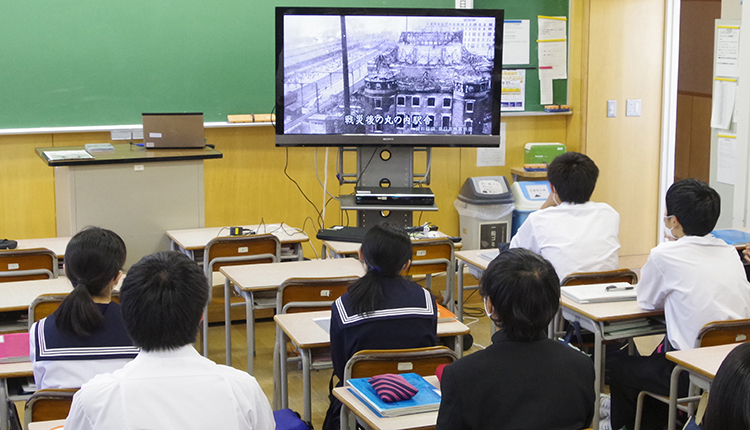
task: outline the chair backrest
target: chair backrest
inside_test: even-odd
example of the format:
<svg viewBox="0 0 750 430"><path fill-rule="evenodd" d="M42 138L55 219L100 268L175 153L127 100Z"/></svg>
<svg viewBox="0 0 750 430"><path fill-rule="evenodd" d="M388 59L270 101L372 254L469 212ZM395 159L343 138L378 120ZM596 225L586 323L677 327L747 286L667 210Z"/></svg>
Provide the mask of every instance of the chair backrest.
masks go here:
<svg viewBox="0 0 750 430"><path fill-rule="evenodd" d="M260 235L229 237L217 237L209 241L205 248L204 257L204 267L206 276L209 281L209 287L212 283L213 273L224 266L278 262L280 258L281 247L279 239L271 234L262 234Z"/></svg>
<svg viewBox="0 0 750 430"><path fill-rule="evenodd" d="M437 238L433 239L423 239L411 241L413 249L411 266L405 275L424 275L437 273L441 272L454 273L455 259L454 254L455 250L453 242L446 238Z"/></svg>
<svg viewBox="0 0 750 430"><path fill-rule="evenodd" d="M69 389L42 389L37 391L26 401L24 414L25 428L32 422L65 419L69 412L74 394L78 391L78 387Z"/></svg>
<svg viewBox="0 0 750 430"><path fill-rule="evenodd" d="M285 281L279 288L277 295L277 313L283 314L284 313L307 312L323 310L329 310L333 302L339 297L344 294L352 283L358 279L357 277L335 277L333 278L292 278Z"/></svg>
<svg viewBox="0 0 750 430"><path fill-rule="evenodd" d="M750 319L739 319L735 320L717 321L708 323L702 327L698 334L695 346L700 347L723 345L727 344L744 342L750 340Z"/></svg>
<svg viewBox="0 0 750 430"><path fill-rule="evenodd" d="M29 330L34 323L54 313L68 294L42 294L33 300L29 307L28 318ZM111 297L112 302L119 303L119 290L113 290Z"/></svg>
<svg viewBox="0 0 750 430"><path fill-rule="evenodd" d="M44 248L32 248L30 249L24 249L4 250L0 251L0 282L7 282L46 279L57 278L58 268L58 264L57 255L51 250Z"/></svg>
<svg viewBox="0 0 750 430"><path fill-rule="evenodd" d="M388 373L396 374L403 373L416 373L422 376L435 375L436 368L443 364L450 364L458 359L457 355L450 349L444 346L434 346L421 348L386 350L363 350L356 353L350 358L346 364L344 372L344 381L353 378L363 378Z"/></svg>
<svg viewBox="0 0 750 430"><path fill-rule="evenodd" d="M579 272L570 274L561 281L561 286L581 285L614 282L624 282L632 284L635 284L639 281L636 273L629 269L619 269L617 270L594 272Z"/></svg>

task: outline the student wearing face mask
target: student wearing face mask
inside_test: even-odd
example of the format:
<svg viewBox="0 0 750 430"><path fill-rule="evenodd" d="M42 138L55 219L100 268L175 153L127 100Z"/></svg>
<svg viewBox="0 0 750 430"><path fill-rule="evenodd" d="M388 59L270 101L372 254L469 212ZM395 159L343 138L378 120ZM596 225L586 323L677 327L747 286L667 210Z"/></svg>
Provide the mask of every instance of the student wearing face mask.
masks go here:
<svg viewBox="0 0 750 430"><path fill-rule="evenodd" d="M662 243L651 251L647 262L641 270L641 279L636 288L638 303L645 310L664 309L667 329L666 343L669 349L682 350L693 348L698 333L702 326L713 321L746 318L750 317L750 284L745 277L745 271L734 247L711 235L720 214L720 199L717 192L700 180L686 179L672 185L666 195L666 213L664 223L676 240ZM670 375L675 363L667 361L663 348L650 356L638 357L624 357L610 362L611 420L613 429L633 428L637 395L642 390L669 395ZM667 415L665 407L660 401L644 405L643 429L661 429L666 422ZM684 372L680 384L681 397L687 394L687 376Z"/></svg>
<svg viewBox="0 0 750 430"><path fill-rule="evenodd" d="M549 164L547 174L551 187L551 193L541 210L531 213L511 241L510 248L524 248L541 255L553 265L560 279L572 273L583 272L615 270L619 268L618 253L620 246L618 237L619 227L619 214L608 204L589 201L594 190L599 171L594 162L586 155L574 152L568 152L557 157Z"/></svg>

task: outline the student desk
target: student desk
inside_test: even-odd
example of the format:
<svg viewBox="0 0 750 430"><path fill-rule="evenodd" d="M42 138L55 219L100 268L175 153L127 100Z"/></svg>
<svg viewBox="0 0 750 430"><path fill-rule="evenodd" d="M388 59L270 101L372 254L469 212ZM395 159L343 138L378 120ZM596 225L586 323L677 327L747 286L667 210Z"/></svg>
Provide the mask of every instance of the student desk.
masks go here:
<svg viewBox="0 0 750 430"><path fill-rule="evenodd" d="M299 349L302 355L303 379L304 421L311 421L311 390L310 373L308 364L311 360L310 353L311 348L326 347L330 345L330 338L329 333L318 325L314 320L326 318L330 319L331 311L310 312L275 315L274 319L283 332ZM455 351L458 356L462 356L463 348L460 340L462 336L470 333L469 327L458 321L438 322L437 327L437 337L456 337ZM287 376L286 367L282 362L282 356L276 356L273 361L280 364L274 367L274 399L277 398L277 388L281 387L282 381L286 387ZM277 354L281 354L281 348L285 348L285 339L277 339L278 346L275 350ZM286 408L289 400L281 397L281 407Z"/></svg>
<svg viewBox="0 0 750 430"><path fill-rule="evenodd" d="M396 430L419 429L435 429L438 412L436 411L386 418L377 415L346 387L336 387L333 391L334 396L337 398L359 418L370 426L373 430ZM424 378L436 387L440 387L436 376L429 376Z"/></svg>
<svg viewBox="0 0 750 430"><path fill-rule="evenodd" d="M331 258L355 257L361 247L361 243L357 242L348 242L328 240L321 240L322 244L322 253L321 258L325 259L328 257L328 253L330 250ZM434 237L429 237L422 234L409 234L409 236L412 240L429 239L435 239L446 238L450 236L438 231L438 236ZM453 244L456 249L460 249L463 245L459 242Z"/></svg>
<svg viewBox="0 0 750 430"><path fill-rule="evenodd" d="M29 427L28 430L62 430L65 420L61 420L41 421L29 423Z"/></svg>
<svg viewBox="0 0 750 430"><path fill-rule="evenodd" d="M605 356L602 349L603 340L625 339L633 337L666 333L666 327L662 324L612 332L608 332L608 323L619 322L648 317L663 317L663 310L648 311L640 308L636 300L626 301L586 304L579 304L563 296L561 300L561 309L563 318L570 322L579 322L581 327L594 333L595 338L593 363L595 370L595 412L592 427L598 429L599 421L599 399L603 382L602 376L605 363Z"/></svg>
<svg viewBox="0 0 750 430"><path fill-rule="evenodd" d="M671 375L670 386L670 395L668 429L674 429L676 420L678 389L677 384L681 371L688 371L690 376L691 383L704 390L709 390L712 382L721 364L727 356L739 343L730 344L710 347L696 348L682 351L671 351L666 354L667 359L677 364L673 370Z"/></svg>
<svg viewBox="0 0 750 430"><path fill-rule="evenodd" d="M485 249L479 250L456 251L455 255L458 261L457 274L458 272L457 293L457 297L458 305L455 313L459 321L463 321L464 267L468 267L471 274L479 279L484 271L492 260L483 256L485 254L497 255L497 249Z"/></svg>
<svg viewBox="0 0 750 430"><path fill-rule="evenodd" d="M221 235L229 237L229 227L214 227L212 228L205 228L174 230L170 230L166 232L171 242L171 250L181 251L200 263L203 258L203 251L210 240ZM246 225L241 227L254 231L258 234L272 234L280 240L282 247L281 260L303 260L302 243L310 241L307 235L303 230L283 224Z"/></svg>
<svg viewBox="0 0 750 430"><path fill-rule="evenodd" d="M224 291L225 297L230 297L229 286L231 282L246 301L247 357L248 373L253 374L254 338L254 317L253 296L256 291L274 291L286 280L292 278L323 278L355 276L360 278L365 272L361 262L353 259L333 259L331 260L317 260L297 261L281 263L268 263L222 267L220 271L226 278ZM231 340L230 301L225 299L225 321L226 361L227 365L231 365Z"/></svg>
<svg viewBox="0 0 750 430"><path fill-rule="evenodd" d="M17 249L44 248L50 249L52 251L56 254L59 262L62 263L67 245L71 238L72 237L58 237L56 238L28 239L17 240Z"/></svg>
<svg viewBox="0 0 750 430"><path fill-rule="evenodd" d="M14 378L23 378L33 376L32 364L29 360L28 362L8 363L0 363L0 402L4 402L0 406L0 430L8 430L9 426L9 409L11 401L22 400L26 400L19 398L17 399L12 396L10 396L7 390L7 379Z"/></svg>

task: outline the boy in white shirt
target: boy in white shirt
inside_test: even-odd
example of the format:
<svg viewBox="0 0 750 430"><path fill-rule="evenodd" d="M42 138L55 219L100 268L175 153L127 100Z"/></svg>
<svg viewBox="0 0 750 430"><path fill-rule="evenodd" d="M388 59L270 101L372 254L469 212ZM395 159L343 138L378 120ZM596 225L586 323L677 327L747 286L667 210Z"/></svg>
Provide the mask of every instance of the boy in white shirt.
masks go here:
<svg viewBox="0 0 750 430"><path fill-rule="evenodd" d="M560 280L571 273L614 270L619 269L618 252L620 246L618 237L619 227L619 213L606 203L596 203L589 200L594 190L599 171L594 162L586 155L574 152L568 152L557 157L549 164L547 174L551 187L551 193L541 210L531 213L511 240L510 248L525 248L541 255L553 265Z"/></svg>
<svg viewBox="0 0 750 430"><path fill-rule="evenodd" d="M662 243L652 250L641 272L641 279L636 288L639 306L646 310L664 309L667 328L667 341L673 350L693 349L699 331L703 325L713 321L746 318L750 317L750 285L747 281L742 263L734 247L711 235L720 214L720 196L701 180L685 179L672 185L666 195L667 212L664 221L675 240ZM643 390L669 396L670 373L676 364L667 360L663 350L646 357L626 357L610 362L610 387L612 398L612 427L633 429L637 395ZM667 411L659 401L644 406L643 429L662 428L667 421ZM679 385L682 396L687 395L688 375L683 372Z"/></svg>
<svg viewBox="0 0 750 430"><path fill-rule="evenodd" d="M215 363L201 356L193 346L208 297L207 281L200 266L180 252L160 252L145 257L130 268L120 291L120 299L125 326L132 339L141 350L135 359L111 374L101 374L84 384L74 397L64 428L72 430L88 429L117 430L156 429L176 429L273 430L275 425L271 407L255 378L245 372Z"/></svg>

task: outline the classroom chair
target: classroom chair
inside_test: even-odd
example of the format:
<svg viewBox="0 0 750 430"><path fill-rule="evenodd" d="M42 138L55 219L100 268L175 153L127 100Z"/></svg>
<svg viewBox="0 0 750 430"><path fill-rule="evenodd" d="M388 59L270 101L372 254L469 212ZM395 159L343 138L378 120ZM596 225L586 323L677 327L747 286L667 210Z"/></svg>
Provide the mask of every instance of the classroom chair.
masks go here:
<svg viewBox="0 0 750 430"><path fill-rule="evenodd" d="M31 329L32 324L50 315L55 312L61 303L69 294L52 294L43 294L34 299L29 307L28 316L28 325L30 330ZM119 303L119 291L115 290L112 294L111 298L114 303Z"/></svg>
<svg viewBox="0 0 750 430"><path fill-rule="evenodd" d="M421 348L386 350L363 350L356 353L347 361L344 371L344 384L349 379L370 377L382 374L416 373L422 376L433 376L438 366L451 363L458 360L458 356L450 349L444 346L434 346ZM353 415L344 404L341 409L341 430L356 429L356 424Z"/></svg>
<svg viewBox="0 0 750 430"><path fill-rule="evenodd" d="M413 240L412 245L413 249L411 266L405 274L406 276L421 275L426 275L426 288L432 292L431 286L432 276L442 273L446 273L446 296L443 301L449 308L451 312L455 312L454 300L456 279L455 249L452 241L446 238L436 238L432 239L427 239Z"/></svg>
<svg viewBox="0 0 750 430"><path fill-rule="evenodd" d="M65 419L69 412L72 402L74 394L78 391L78 388L66 388L64 389L41 389L32 394L25 404L24 423L24 428L28 429L30 423L32 422Z"/></svg>
<svg viewBox="0 0 750 430"><path fill-rule="evenodd" d="M277 295L276 310L277 314L330 310L334 301L345 293L350 285L359 278L355 277L335 277L333 278L292 278L285 281L279 288ZM304 381L309 381L311 369L331 368L330 348L299 349L302 365ZM283 331L277 326L274 358L278 357L278 362L273 363L275 368L278 364L279 368L284 370L278 374L286 374L287 359L287 347ZM281 402L281 408L287 408L288 388L286 378L282 378L280 390L274 390L274 393L280 393L281 399L274 395L274 409L278 409ZM305 384L305 391L303 397L306 411L310 411L311 399L310 384Z"/></svg>
<svg viewBox="0 0 750 430"><path fill-rule="evenodd" d="M278 238L271 234L261 234L259 235L228 237L216 237L208 242L204 251L204 271L208 281L209 295L209 300L205 308L205 316L202 323L202 349L204 357L208 357L208 333L209 305L214 294L213 275L222 267L226 266L263 263L274 263L280 261L281 244ZM245 301L239 298L232 302L232 292L229 287L229 282L224 282L224 291L222 295L218 296L216 301L225 305L228 300L230 304L223 309L230 309L230 314L225 313L225 324L231 324L231 307L245 306ZM254 309L271 308L275 305L272 300L265 304L256 304L252 293L250 298L251 314L254 318ZM227 364L231 363L231 352L227 354ZM217 292L221 290L221 286L216 288ZM252 324L252 321L247 321L247 324ZM254 344L251 351L255 351Z"/></svg>
<svg viewBox="0 0 750 430"><path fill-rule="evenodd" d="M745 342L750 338L750 319L738 319L736 320L716 321L710 322L703 326L699 332L695 344L695 348L714 346ZM698 387L694 385L691 379L687 398L677 398L678 408L686 412L692 416L694 412L693 407L696 402L700 401L700 395L698 395ZM670 402L670 397L660 395L646 391L641 391L637 399L636 419L634 430L640 430L641 426L644 398L648 396L667 404ZM675 417L670 415L669 420L668 430L674 430ZM672 379L676 380L678 376L673 373ZM683 406L683 404L689 404L689 406Z"/></svg>
<svg viewBox="0 0 750 430"><path fill-rule="evenodd" d="M4 250L0 251L0 282L8 282L58 278L58 264L57 255L51 250L44 248L32 248L30 249L24 249Z"/></svg>

